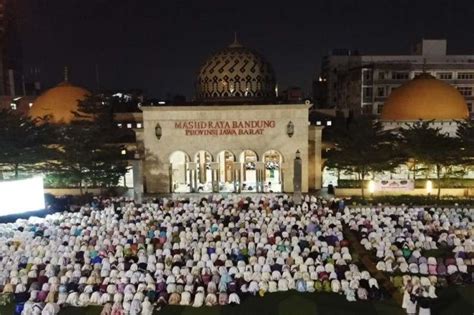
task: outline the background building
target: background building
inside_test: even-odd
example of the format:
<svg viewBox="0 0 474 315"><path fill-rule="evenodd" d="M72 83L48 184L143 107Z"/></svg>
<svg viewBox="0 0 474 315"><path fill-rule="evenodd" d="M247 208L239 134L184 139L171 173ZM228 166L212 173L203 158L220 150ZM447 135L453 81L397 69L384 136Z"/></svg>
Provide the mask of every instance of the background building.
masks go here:
<svg viewBox="0 0 474 315"><path fill-rule="evenodd" d="M352 50L337 50L323 59L321 73L315 81L313 93L316 107L321 108L331 108L347 112L351 111L355 114L371 114L378 115L382 113L384 103L393 90L423 72L427 73L456 87L464 97L471 113L473 112L474 96L473 92L474 86L474 55L451 55L447 53L447 40L427 40L423 39L415 48L411 54L405 55L362 55Z"/></svg>
<svg viewBox="0 0 474 315"><path fill-rule="evenodd" d="M408 128L421 121L428 122L429 127L434 128L451 137L455 137L459 124L469 118L469 113L465 98L458 89L444 81L426 73L421 73L413 79L406 82L396 89L387 99L379 119L384 129L396 132ZM425 165L410 165L403 163L398 166L394 172L385 171L374 173L369 176L377 185L380 194L398 194L402 193L413 194L424 194L423 188L415 187L415 173L418 174L418 179L435 181L436 177L436 170ZM332 184L338 186L343 180L357 180L357 174L351 174L331 169L325 168L323 172L323 187ZM474 173L471 167L453 165L448 169L444 167L441 171L443 178L471 180L474 178ZM464 190L446 190L446 194L465 194ZM349 190L348 195L355 193Z"/></svg>
<svg viewBox="0 0 474 315"><path fill-rule="evenodd" d="M32 69L25 75L23 68L22 47L19 35L16 10L18 4L12 0L0 0L0 109L10 108L24 113L28 112L34 98L40 92L39 73L39 69Z"/></svg>

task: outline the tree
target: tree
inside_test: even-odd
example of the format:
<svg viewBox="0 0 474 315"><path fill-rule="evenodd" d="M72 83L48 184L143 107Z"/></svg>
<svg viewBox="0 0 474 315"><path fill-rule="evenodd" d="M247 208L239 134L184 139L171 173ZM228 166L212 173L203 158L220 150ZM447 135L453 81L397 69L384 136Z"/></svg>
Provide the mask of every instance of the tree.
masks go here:
<svg viewBox="0 0 474 315"><path fill-rule="evenodd" d="M460 145L460 151L461 157L460 159L462 164L468 167L474 166L474 121L470 120L459 124L456 134L459 140Z"/></svg>
<svg viewBox="0 0 474 315"><path fill-rule="evenodd" d="M436 128L431 126L432 121L420 121L400 130L401 142L401 149L406 155L415 165L422 164L428 167L434 168L436 175L438 189L437 198L440 199L441 180L441 176L443 169L448 170L451 166L460 164L461 155L460 152L460 142L458 138L451 137L447 134L441 132L441 128Z"/></svg>
<svg viewBox="0 0 474 315"><path fill-rule="evenodd" d="M0 150L0 166L2 170L13 171L17 179L20 171L25 172L35 172L43 169L54 154L54 150L48 145L53 137L53 130L47 122L47 117L40 119L34 119L10 110L0 110L0 146L3 150Z"/></svg>
<svg viewBox="0 0 474 315"><path fill-rule="evenodd" d="M60 156L59 160L60 168L59 174L66 177L71 181L78 184L82 195L84 185L99 187L108 187L117 185L119 179L127 172L127 162L122 152L124 145L130 135L128 130L118 128L113 120L113 106L114 100L113 96L102 94L91 96L79 103L78 110L74 113L75 117L71 123L61 127Z"/></svg>
<svg viewBox="0 0 474 315"><path fill-rule="evenodd" d="M361 190L362 198L365 198L364 180L369 173L390 170L398 166L400 159L396 145L396 137L392 132L383 130L382 125L368 118L361 117L345 125L340 125L336 126L337 130L333 134L334 147L327 152L327 158L326 167L333 168L351 173L357 174Z"/></svg>

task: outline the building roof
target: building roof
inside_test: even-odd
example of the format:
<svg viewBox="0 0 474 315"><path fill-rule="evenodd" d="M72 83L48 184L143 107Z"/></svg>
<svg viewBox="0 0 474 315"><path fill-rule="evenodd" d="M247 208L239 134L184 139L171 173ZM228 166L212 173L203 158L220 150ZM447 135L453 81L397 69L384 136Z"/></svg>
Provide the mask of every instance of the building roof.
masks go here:
<svg viewBox="0 0 474 315"><path fill-rule="evenodd" d="M383 109L381 116L381 120L390 121L404 121L427 120L463 120L469 118L469 112L464 98L456 88L428 74L423 73L393 91L385 103Z"/></svg>

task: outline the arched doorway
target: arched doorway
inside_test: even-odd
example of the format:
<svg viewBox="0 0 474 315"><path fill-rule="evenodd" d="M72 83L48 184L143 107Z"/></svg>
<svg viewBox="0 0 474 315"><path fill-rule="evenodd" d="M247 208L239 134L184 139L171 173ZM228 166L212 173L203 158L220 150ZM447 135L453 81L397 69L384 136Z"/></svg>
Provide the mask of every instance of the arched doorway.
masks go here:
<svg viewBox="0 0 474 315"><path fill-rule="evenodd" d="M257 180L257 176L256 167L258 160L258 156L254 151L250 150L244 150L240 156L240 161L242 164L242 184L241 188L243 192L256 192Z"/></svg>
<svg viewBox="0 0 474 315"><path fill-rule="evenodd" d="M265 167L265 175L264 192L282 192L282 172L281 168L283 160L282 155L278 151L274 150L270 150L265 152L263 156L263 160Z"/></svg>
<svg viewBox="0 0 474 315"><path fill-rule="evenodd" d="M187 164L190 160L188 155L182 151L176 151L171 154L169 158L170 168L170 188L171 192L190 192L190 182L189 175L187 169Z"/></svg>
<svg viewBox="0 0 474 315"><path fill-rule="evenodd" d="M212 192L212 174L211 165L213 158L211 154L206 151L202 150L195 153L194 160L196 163L197 168L196 169L197 183L196 192Z"/></svg>
<svg viewBox="0 0 474 315"><path fill-rule="evenodd" d="M224 192L233 192L235 189L234 180L234 167L235 157L233 153L227 150L224 150L217 154L217 160L219 167L218 179L219 181L219 191Z"/></svg>

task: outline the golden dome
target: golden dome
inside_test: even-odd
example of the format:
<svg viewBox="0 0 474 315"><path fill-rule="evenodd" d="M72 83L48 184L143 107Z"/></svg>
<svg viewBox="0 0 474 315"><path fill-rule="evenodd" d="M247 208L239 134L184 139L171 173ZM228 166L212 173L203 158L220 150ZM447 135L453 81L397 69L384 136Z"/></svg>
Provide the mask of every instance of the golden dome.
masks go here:
<svg viewBox="0 0 474 315"><path fill-rule="evenodd" d="M73 111L77 111L79 102L85 99L90 93L86 90L80 87L75 86L66 81L42 93L34 102L28 114L33 118L49 115L51 116L51 122L56 123L70 123L74 116Z"/></svg>
<svg viewBox="0 0 474 315"><path fill-rule="evenodd" d="M402 85L394 90L384 104L381 116L381 120L399 120L404 121L427 120L463 120L469 118L469 112L464 98L456 88L428 74L421 74L410 81Z"/></svg>

